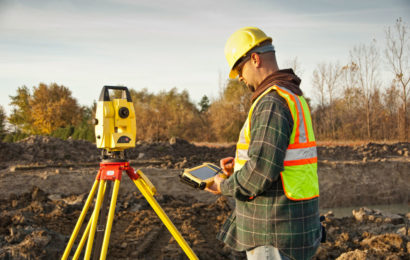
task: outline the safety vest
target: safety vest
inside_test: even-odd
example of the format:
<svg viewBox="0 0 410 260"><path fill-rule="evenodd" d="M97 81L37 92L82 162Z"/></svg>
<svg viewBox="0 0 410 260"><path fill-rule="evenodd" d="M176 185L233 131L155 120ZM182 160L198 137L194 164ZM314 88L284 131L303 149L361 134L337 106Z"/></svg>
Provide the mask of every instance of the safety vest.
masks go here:
<svg viewBox="0 0 410 260"><path fill-rule="evenodd" d="M253 103L250 109L246 120L240 133L236 151L234 171L240 170L249 159L248 152L250 141L251 126L250 124L253 111L256 105L261 98L274 89L278 94L285 99L289 107L294 123L284 161L284 171L280 172L284 191L286 197L292 200L308 200L319 196L319 189L317 171L317 150L316 145L309 108L304 98L296 95L288 89L274 85L261 94Z"/></svg>

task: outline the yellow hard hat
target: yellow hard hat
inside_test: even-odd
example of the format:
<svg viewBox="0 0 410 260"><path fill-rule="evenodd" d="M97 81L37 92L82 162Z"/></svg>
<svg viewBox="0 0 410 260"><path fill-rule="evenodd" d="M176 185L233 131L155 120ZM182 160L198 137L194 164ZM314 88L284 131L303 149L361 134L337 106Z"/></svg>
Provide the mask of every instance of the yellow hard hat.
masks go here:
<svg viewBox="0 0 410 260"><path fill-rule="evenodd" d="M234 78L238 75L237 71L233 69L240 58L244 56L252 49L261 43L267 40L272 41L272 38L267 36L263 31L258 28L254 27L245 27L238 30L230 36L225 46L225 56L227 60L230 67L230 71L229 76L230 78Z"/></svg>

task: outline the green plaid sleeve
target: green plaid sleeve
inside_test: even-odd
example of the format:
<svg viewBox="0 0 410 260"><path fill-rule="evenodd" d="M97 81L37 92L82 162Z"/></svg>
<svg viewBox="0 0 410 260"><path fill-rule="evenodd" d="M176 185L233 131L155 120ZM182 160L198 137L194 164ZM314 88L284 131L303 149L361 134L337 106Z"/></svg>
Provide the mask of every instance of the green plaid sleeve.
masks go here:
<svg viewBox="0 0 410 260"><path fill-rule="evenodd" d="M280 176L280 172L283 171L283 162L291 133L292 132L293 122L290 112L285 100L279 97L275 92L271 92L260 99L254 110L251 120L251 139L248 154L250 158L241 170L237 171L228 179L221 184L221 191L223 195L230 196L240 200L246 200L250 197L259 195L269 189L272 185Z"/></svg>
<svg viewBox="0 0 410 260"><path fill-rule="evenodd" d="M241 170L237 171L229 178L221 183L221 190L223 195L233 196L235 200L235 208L232 213L219 232L217 238L233 249L239 251L245 251L261 245L272 245L279 249L281 253L292 259L309 259L315 254L320 242L319 202L317 198L299 201L289 200L284 193L280 173L283 169L283 162L293 126L293 120L285 100L273 90L258 101L251 119L251 139L248 154L250 158ZM254 196L253 200L248 198Z"/></svg>

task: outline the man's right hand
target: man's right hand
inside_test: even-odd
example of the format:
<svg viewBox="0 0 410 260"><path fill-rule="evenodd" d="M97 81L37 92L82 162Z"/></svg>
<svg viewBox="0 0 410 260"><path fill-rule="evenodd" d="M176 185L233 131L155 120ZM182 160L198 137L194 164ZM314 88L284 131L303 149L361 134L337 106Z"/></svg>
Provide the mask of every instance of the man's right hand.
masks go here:
<svg viewBox="0 0 410 260"><path fill-rule="evenodd" d="M232 157L228 157L220 160L220 166L222 169L225 175L229 177L230 176L233 174L234 170L234 158Z"/></svg>

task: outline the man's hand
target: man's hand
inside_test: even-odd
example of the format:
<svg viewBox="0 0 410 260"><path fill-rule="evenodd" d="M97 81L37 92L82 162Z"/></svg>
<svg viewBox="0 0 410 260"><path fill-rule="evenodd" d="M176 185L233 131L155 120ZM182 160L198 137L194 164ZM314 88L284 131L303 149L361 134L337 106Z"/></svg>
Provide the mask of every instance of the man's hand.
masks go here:
<svg viewBox="0 0 410 260"><path fill-rule="evenodd" d="M221 194L220 186L221 184L225 179L226 178L223 178L218 174L214 177L213 182L209 187L205 188L205 191L207 191L216 195Z"/></svg>
<svg viewBox="0 0 410 260"><path fill-rule="evenodd" d="M228 157L220 160L220 166L222 169L225 175L229 177L230 176L233 174L234 168L234 158L232 157Z"/></svg>

